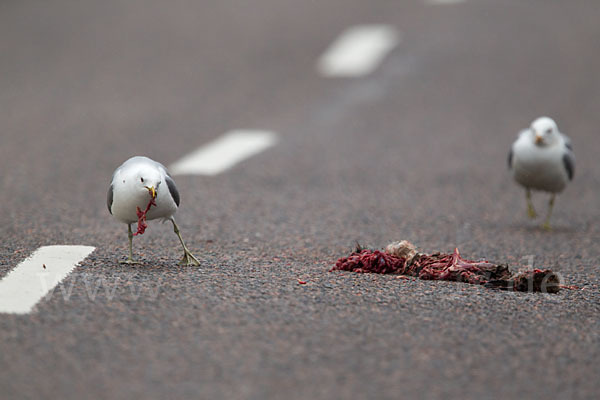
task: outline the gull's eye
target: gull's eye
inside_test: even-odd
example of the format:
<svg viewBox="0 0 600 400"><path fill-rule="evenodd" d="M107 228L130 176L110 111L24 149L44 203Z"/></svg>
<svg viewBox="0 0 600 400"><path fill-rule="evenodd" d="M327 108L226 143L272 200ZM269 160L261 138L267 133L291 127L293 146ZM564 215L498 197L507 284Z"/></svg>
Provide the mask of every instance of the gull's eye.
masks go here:
<svg viewBox="0 0 600 400"><path fill-rule="evenodd" d="M144 180L142 176L140 179L143 184Z"/></svg>
<svg viewBox="0 0 600 400"><path fill-rule="evenodd" d="M548 128L546 131L546 135L547 133L548 135L552 133L552 128Z"/></svg>

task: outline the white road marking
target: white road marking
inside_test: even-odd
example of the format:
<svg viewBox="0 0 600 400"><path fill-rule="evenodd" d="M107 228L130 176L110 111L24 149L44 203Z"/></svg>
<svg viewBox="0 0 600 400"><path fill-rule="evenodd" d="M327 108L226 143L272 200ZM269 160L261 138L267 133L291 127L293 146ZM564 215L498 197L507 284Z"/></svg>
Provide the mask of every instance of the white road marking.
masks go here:
<svg viewBox="0 0 600 400"><path fill-rule="evenodd" d="M96 248L89 246L45 246L37 249L34 253L6 275L0 282L0 313L26 314L30 313L38 302L75 269L78 263L87 257Z"/></svg>
<svg viewBox="0 0 600 400"><path fill-rule="evenodd" d="M317 68L320 74L326 77L358 77L367 75L374 71L387 55L400 41L400 33L391 25L358 25L350 28L341 34L318 61Z"/></svg>
<svg viewBox="0 0 600 400"><path fill-rule="evenodd" d="M467 0L427 0L425 1L427 4L436 5L446 5L463 3Z"/></svg>
<svg viewBox="0 0 600 400"><path fill-rule="evenodd" d="M227 133L210 143L185 156L181 159L168 167L169 172L174 175L208 175L210 176L219 174L248 158L259 153L272 146L277 142L277 135L271 131L251 130L236 130Z"/></svg>

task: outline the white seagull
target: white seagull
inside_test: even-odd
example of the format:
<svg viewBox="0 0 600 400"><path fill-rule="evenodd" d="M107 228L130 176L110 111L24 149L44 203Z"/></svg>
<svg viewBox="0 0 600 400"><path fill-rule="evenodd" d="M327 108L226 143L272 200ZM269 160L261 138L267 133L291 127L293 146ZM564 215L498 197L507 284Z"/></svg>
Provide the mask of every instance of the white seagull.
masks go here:
<svg viewBox="0 0 600 400"><path fill-rule="evenodd" d="M508 164L515 180L525 188L528 214L530 218L536 218L537 216L531 200L531 190L537 190L551 193L547 217L543 225L544 229L550 229L550 219L556 194L562 191L568 182L573 179L575 167L575 158L573 153L570 139L559 131L555 121L547 117L540 117L534 121L529 128L520 132L517 140L513 143L508 159Z"/></svg>
<svg viewBox="0 0 600 400"><path fill-rule="evenodd" d="M136 156L126 161L114 171L107 196L107 203L109 211L115 218L124 223L128 224L129 252L129 257L125 263L134 263L132 245L133 236L132 223L138 221L138 210L145 210L149 208L145 218L149 220L161 218L172 222L174 230L180 241L185 253L179 265L199 265L200 263L187 248L180 234L179 229L173 216L179 207L180 201L180 196L174 182L163 165L146 157ZM148 205L152 200L156 204L152 206Z"/></svg>

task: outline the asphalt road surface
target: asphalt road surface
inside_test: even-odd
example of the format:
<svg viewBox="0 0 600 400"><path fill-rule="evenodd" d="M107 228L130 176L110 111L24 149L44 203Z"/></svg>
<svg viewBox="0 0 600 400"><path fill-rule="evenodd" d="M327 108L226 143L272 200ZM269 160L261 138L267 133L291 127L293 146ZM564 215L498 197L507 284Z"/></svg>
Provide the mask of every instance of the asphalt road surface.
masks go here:
<svg viewBox="0 0 600 400"><path fill-rule="evenodd" d="M316 398L597 398L600 394L600 242L600 165L596 159L600 146L600 9L596 1L468 0L454 4L430 4L424 1L335 0L303 1L252 0L204 1L1 1L0 5L0 279L43 245L87 245L97 249L27 315L0 314L0 395L2 399L160 398L293 399ZM278 144L216 176L175 176L183 200L177 216L184 237L201 262L201 267L177 267L181 248L169 225L151 221L145 235L134 239L134 252L144 263L136 266L120 265L127 252L126 226L111 218L106 208L106 192L113 169L132 155L147 155L167 165L232 129L262 129L278 133ZM399 239L409 239L425 251L451 251L457 245L465 256L552 268L580 290L563 290L557 295L500 292L461 283L404 280L391 276L327 272L337 258L347 254L356 241L377 248ZM526 218L524 193L511 180L506 168L506 152L519 131L540 115L550 115L573 140L577 161L576 179L557 200L551 233ZM389 24L401 32L401 40L370 75L352 78L323 77L316 62L340 33L352 26L373 23ZM538 194L534 200L540 212L545 212L547 196Z"/></svg>

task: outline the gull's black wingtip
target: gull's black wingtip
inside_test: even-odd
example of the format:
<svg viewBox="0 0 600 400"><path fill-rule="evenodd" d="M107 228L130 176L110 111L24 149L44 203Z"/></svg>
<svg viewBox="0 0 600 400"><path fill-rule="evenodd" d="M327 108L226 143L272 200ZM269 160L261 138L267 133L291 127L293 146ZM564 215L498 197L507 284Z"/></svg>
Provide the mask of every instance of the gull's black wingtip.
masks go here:
<svg viewBox="0 0 600 400"><path fill-rule="evenodd" d="M112 215L113 194L114 191L113 186L112 184L111 184L108 190L107 197L107 203L108 209L111 215Z"/></svg>

